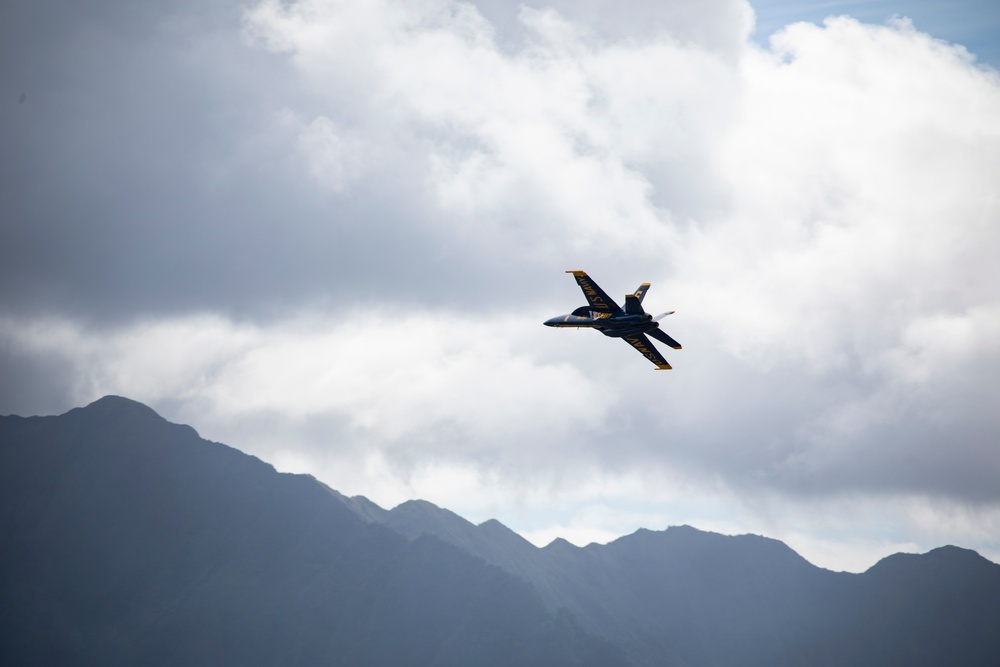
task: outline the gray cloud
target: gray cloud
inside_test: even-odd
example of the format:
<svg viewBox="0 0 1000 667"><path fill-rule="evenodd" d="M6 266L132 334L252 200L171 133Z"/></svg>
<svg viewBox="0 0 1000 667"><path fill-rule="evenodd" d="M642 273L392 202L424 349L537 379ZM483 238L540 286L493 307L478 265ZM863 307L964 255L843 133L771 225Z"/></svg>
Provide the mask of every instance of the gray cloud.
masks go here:
<svg viewBox="0 0 1000 667"><path fill-rule="evenodd" d="M247 46L241 30L242 2L201 6L107 3L100 5L22 3L10 6L4 42L3 90L28 90L31 104L5 107L2 193L5 221L0 280L3 303L22 312L64 312L101 321L150 313L177 313L199 308L261 315L308 299L341 303L347 293L374 297L387 292L443 288L449 281L426 269L437 253L462 267L461 253L450 253L414 230L428 213L422 209L419 179L404 153L395 155L357 185L350 198L317 186L298 151L300 128L281 121L288 108L307 109L316 102L296 85L297 75L286 60Z"/></svg>
<svg viewBox="0 0 1000 667"><path fill-rule="evenodd" d="M995 76L905 23L873 27L847 19L779 31L767 52L748 42L749 16L743 2L644 4L624 13L598 2L512 7L504 3L339 3L314 1L286 4L11 4L3 10L0 123L0 375L0 412L57 412L110 392L132 396L219 439L383 503L419 494L468 513L520 512L527 531L549 535L553 526L604 535L640 518L790 533L828 550L832 538L810 531L802 513L888 506L886 524L911 526L907 534L872 531L863 552L937 538L945 521L925 504L937 502L997 524L1000 460L994 450L998 311L994 185L999 89ZM614 295L651 280L650 309L679 311L664 324L686 349L669 354L676 371L656 374L628 347L591 333L545 330L541 320L579 305L580 294L562 270L584 268ZM968 526L986 548L1000 548Z"/></svg>

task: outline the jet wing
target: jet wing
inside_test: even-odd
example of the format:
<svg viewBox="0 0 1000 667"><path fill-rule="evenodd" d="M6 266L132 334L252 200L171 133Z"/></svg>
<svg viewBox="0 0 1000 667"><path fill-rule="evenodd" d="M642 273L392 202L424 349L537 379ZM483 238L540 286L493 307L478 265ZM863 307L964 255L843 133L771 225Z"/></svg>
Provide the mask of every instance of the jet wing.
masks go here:
<svg viewBox="0 0 1000 667"><path fill-rule="evenodd" d="M572 274L586 297L592 310L612 314L620 312L621 308L583 271L565 271Z"/></svg>
<svg viewBox="0 0 1000 667"><path fill-rule="evenodd" d="M682 346L675 340L660 329L654 329L646 333L674 349L682 349Z"/></svg>
<svg viewBox="0 0 1000 667"><path fill-rule="evenodd" d="M656 365L658 370L668 370L672 368L670 365L644 334L639 334L623 337L623 340L631 345L645 357Z"/></svg>

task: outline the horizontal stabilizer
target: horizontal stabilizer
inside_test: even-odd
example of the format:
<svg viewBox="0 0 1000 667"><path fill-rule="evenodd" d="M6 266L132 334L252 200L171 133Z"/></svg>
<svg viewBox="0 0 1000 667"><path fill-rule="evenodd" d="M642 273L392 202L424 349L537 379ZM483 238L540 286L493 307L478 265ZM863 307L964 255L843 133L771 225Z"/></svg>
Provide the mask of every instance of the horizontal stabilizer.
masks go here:
<svg viewBox="0 0 1000 667"><path fill-rule="evenodd" d="M646 333L652 337L674 349L682 349L682 345L660 329L654 329Z"/></svg>

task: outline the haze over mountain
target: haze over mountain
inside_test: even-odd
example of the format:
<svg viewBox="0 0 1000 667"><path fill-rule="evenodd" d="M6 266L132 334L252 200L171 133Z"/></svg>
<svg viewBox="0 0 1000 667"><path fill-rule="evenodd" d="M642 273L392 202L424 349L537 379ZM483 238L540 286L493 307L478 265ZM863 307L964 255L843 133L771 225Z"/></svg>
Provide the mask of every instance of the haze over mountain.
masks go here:
<svg viewBox="0 0 1000 667"><path fill-rule="evenodd" d="M146 406L124 398L108 397L56 417L0 417L0 661L4 664L103 664L600 665L1000 665L1000 567L971 551L948 545L922 555L897 554L861 574L836 573L813 566L779 541L751 535L728 537L685 526L659 531L642 530L605 545L574 546L560 539L539 549L494 520L477 525L424 501L410 501L388 511L360 496L348 498L305 475L282 474L254 457L200 438L192 428L167 422Z"/></svg>

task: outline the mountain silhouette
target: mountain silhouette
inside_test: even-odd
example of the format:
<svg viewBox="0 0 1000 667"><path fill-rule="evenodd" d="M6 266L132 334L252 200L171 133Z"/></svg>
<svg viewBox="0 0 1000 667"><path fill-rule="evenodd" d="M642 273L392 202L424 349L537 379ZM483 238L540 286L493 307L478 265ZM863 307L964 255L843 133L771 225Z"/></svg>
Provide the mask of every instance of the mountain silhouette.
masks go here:
<svg viewBox="0 0 1000 667"><path fill-rule="evenodd" d="M493 519L478 525L425 501L413 500L387 511L363 497L346 497L308 476L277 473L270 465L224 445L201 439L191 427L169 423L145 405L120 397L107 397L57 417L0 417L0 664L105 665L632 665L636 667L740 665L1000 665L1000 567L971 551L949 545L921 555L893 554L862 574L832 572L812 565L781 542L756 535L724 536L681 525L662 531L641 530L605 545L576 547L562 539L540 549Z"/></svg>
<svg viewBox="0 0 1000 667"><path fill-rule="evenodd" d="M280 665L626 665L621 651L583 631L567 613L550 613L529 584L429 534L411 541L387 527L362 520L338 494L308 476L279 474L269 465L226 446L202 440L192 428L169 423L138 402L108 397L58 417L5 417L0 420L0 482L2 578L0 582L0 664L11 665Z"/></svg>
<svg viewBox="0 0 1000 667"><path fill-rule="evenodd" d="M897 554L884 559L863 574L834 572L814 566L780 541L753 535L725 536L682 526L660 531L641 530L605 545L578 547L559 539L540 550L494 520L475 525L426 501L411 501L391 510L366 514L413 538L432 533L532 583L550 608L567 608L586 629L621 646L636 665L831 665L1000 665L1000 567L972 551L948 545L923 555Z"/></svg>

